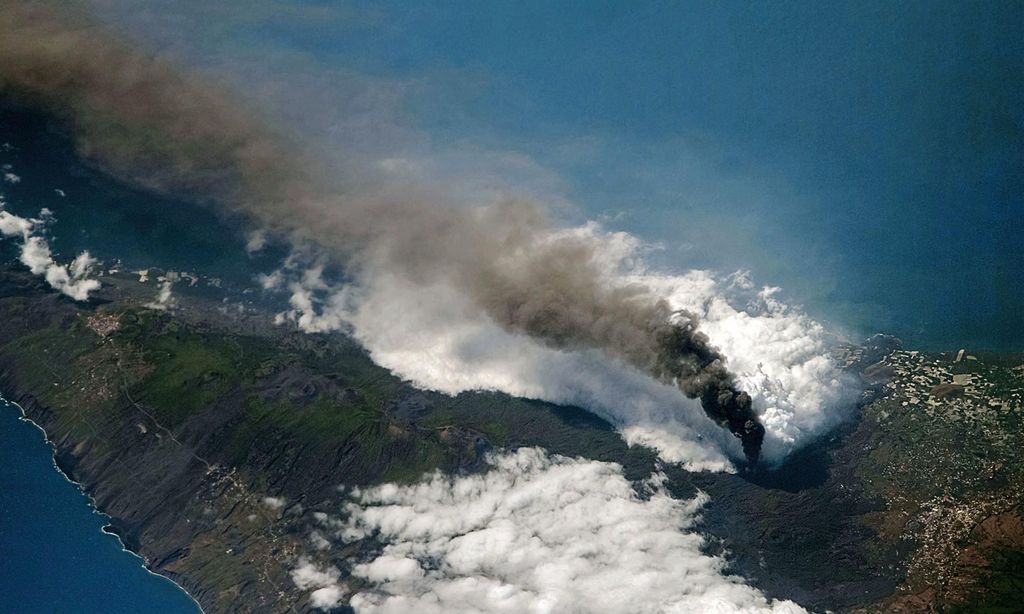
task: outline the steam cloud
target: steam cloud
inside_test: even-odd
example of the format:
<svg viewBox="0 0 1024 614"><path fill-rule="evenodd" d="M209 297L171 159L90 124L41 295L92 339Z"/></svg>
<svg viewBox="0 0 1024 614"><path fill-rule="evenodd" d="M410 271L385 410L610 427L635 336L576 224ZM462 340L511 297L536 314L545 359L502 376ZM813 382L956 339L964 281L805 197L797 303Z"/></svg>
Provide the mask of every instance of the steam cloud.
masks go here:
<svg viewBox="0 0 1024 614"><path fill-rule="evenodd" d="M479 312L471 300L443 282L425 287L384 271L356 287L326 280L320 267L297 261L293 255L282 268L263 278L265 287L285 288L290 294L291 307L278 315L310 333L347 326L376 362L419 387L455 394L470 390L498 390L512 395L587 408L612 423L628 443L653 447L666 462L678 463L694 471L731 470L730 458L742 457L741 442L703 416L698 402L687 398L675 388L597 350L565 352L536 343L526 336L510 333ZM654 274L643 267L642 244L626 233L609 233L590 225L561 232L586 235L602 246L595 259L606 275L623 277L651 288L674 308L696 313L712 342L732 358L730 366L742 389L752 396L752 404L766 430L761 460L770 466L782 462L786 456L844 418L855 389L828 356L831 343L828 331L801 311L785 305L777 296L778 288L757 288L744 271L724 277L697 270L681 275Z"/></svg>
<svg viewBox="0 0 1024 614"><path fill-rule="evenodd" d="M119 176L159 190L184 192L217 204L248 219L255 226L299 244L319 244L358 281L386 273L425 287L439 282L454 288L504 330L526 335L556 350L599 350L663 381L675 384L686 396L699 399L707 415L739 437L748 462L757 462L765 433L747 393L741 391L721 352L710 343L693 312L673 308L646 284L605 271L597 260L603 246L596 235L565 233L551 226L536 202L509 200L472 207L455 206L443 190L400 182L374 180L375 170L354 168L339 179L337 169L299 150L216 86L178 71L169 62L142 53L89 24L84 18L42 3L13 2L0 14L0 92L50 109L72 124L81 152Z"/></svg>

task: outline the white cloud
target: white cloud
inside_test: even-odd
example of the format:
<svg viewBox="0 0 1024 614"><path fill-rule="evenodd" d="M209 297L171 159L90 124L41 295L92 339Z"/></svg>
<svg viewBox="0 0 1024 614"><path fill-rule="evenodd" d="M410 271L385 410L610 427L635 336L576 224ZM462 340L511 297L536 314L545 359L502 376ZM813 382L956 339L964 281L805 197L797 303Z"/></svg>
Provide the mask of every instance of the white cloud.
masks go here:
<svg viewBox="0 0 1024 614"><path fill-rule="evenodd" d="M513 395L584 407L610 421L630 443L646 444L658 450L662 458L694 470L727 470L743 456L738 440L705 416L698 402L599 351L560 351L506 331L481 314L478 308L451 284L441 282L420 286L380 268L361 276L361 284L332 288L322 280L320 267L310 267L299 279L300 266L294 262L274 273L290 278L291 307L278 321L290 321L309 333L349 328L377 362L419 386L453 394L474 389L499 390ZM843 376L828 358L828 335L822 326L799 311L785 306L774 288L757 289L744 270L723 278L706 271L693 271L680 275L659 275L645 270L642 257L644 246L627 233L603 233L595 224L561 232L593 236L608 283L641 283L678 309L686 309L701 316L701 328L728 358L728 365L750 396L767 429L762 459L773 464L841 419L847 391Z"/></svg>
<svg viewBox="0 0 1024 614"><path fill-rule="evenodd" d="M73 260L71 273L67 267L52 262L45 267L45 278L49 285L77 301L83 301L88 300L90 294L101 287L100 281L86 277L90 272L95 261L86 250ZM38 237L34 237L30 240L42 240Z"/></svg>
<svg viewBox="0 0 1024 614"><path fill-rule="evenodd" d="M23 218L12 214L0 208L0 234L7 237L14 236L28 236L32 231L34 227L34 220ZM0 207L4 204L0 200Z"/></svg>
<svg viewBox="0 0 1024 614"><path fill-rule="evenodd" d="M310 533L309 539L311 543L316 550L324 550L330 547L331 545L330 541L325 538L320 532L315 530Z"/></svg>
<svg viewBox="0 0 1024 614"><path fill-rule="evenodd" d="M324 265L321 260L303 269L304 259L303 254L296 252L291 254L283 266L269 275L262 275L257 277L264 289L270 290L283 286L286 279L294 279L287 284L290 309L276 314L275 323L293 322L299 329L309 333L327 332L346 329L346 307L348 290L342 287L333 288L323 279Z"/></svg>
<svg viewBox="0 0 1024 614"><path fill-rule="evenodd" d="M262 499L263 503L268 507L273 510L279 510L283 508L286 503L286 499L281 497L277 497L267 496Z"/></svg>
<svg viewBox="0 0 1024 614"><path fill-rule="evenodd" d="M445 286L415 287L391 275L379 274L352 302L351 311L342 318L351 323L356 337L369 350L374 360L422 387L440 390L451 394L474 389L499 390L517 396L583 407L611 421L629 442L647 444L658 449L666 460L682 463L692 470L725 470L731 466L729 455L743 457L737 440L705 416L698 401L685 398L675 387L657 382L649 376L598 351L566 352L543 346L526 337L510 334L479 314L461 294Z"/></svg>
<svg viewBox="0 0 1024 614"><path fill-rule="evenodd" d="M655 477L648 485L649 492L639 497L617 464L547 455L539 449L528 448L490 458L493 466L487 473L453 478L436 473L413 485L387 484L362 491L347 507L349 533L376 536L385 546L378 556L353 568L353 574L371 584L350 599L358 613L509 612L610 613L803 612L795 603L770 600L738 578L724 575L725 560L701 552L704 539L692 530L705 495L686 502L670 498ZM302 578L303 586L338 586L330 573L312 567L305 561L292 574Z"/></svg>
<svg viewBox="0 0 1024 614"><path fill-rule="evenodd" d="M320 568L308 559L302 558L296 568L291 571L291 578L298 588L302 590L313 589L310 594L310 604L315 608L329 610L339 605L345 593L345 589L338 581L341 573L334 567Z"/></svg>
<svg viewBox="0 0 1024 614"><path fill-rule="evenodd" d="M346 298L344 290L329 294L324 299L317 295L318 287L307 285L303 283L292 283L288 285L291 293L289 300L292 309L278 314L282 320L292 321L302 330L309 333L334 331L345 328L344 305Z"/></svg>
<svg viewBox="0 0 1024 614"><path fill-rule="evenodd" d="M159 287L158 293L154 301L146 304L145 306L152 309L163 311L174 305L172 298L172 281L168 280L164 280Z"/></svg>
<svg viewBox="0 0 1024 614"><path fill-rule="evenodd" d="M280 270L267 274L259 274L256 279L264 290L271 290L279 288L283 281L283 274Z"/></svg>
<svg viewBox="0 0 1024 614"><path fill-rule="evenodd" d="M20 238L22 243L19 259L34 275L42 275L50 286L77 301L87 301L90 294L102 287L98 280L88 278L97 261L85 250L71 262L70 267L56 263L54 259L47 240L38 233L52 219L52 215L48 209L41 210L39 219L20 217L2 209L4 204L0 198L0 236Z"/></svg>
<svg viewBox="0 0 1024 614"><path fill-rule="evenodd" d="M25 238L19 259L23 264L29 268L30 272L36 275L42 275L46 274L48 267L54 262L48 244L44 238L37 236L31 236Z"/></svg>
<svg viewBox="0 0 1024 614"><path fill-rule="evenodd" d="M97 264L97 260L87 251L84 251L73 260L70 269L71 276L77 278L83 277Z"/></svg>
<svg viewBox="0 0 1024 614"><path fill-rule="evenodd" d="M741 388L752 396L754 406L767 430L762 456L769 461L779 461L796 447L806 443L844 418L844 408L852 407L850 394L853 389L848 378L829 358L829 335L821 325L802 312L789 307L777 298L779 288L765 287L751 296L744 309L735 308L729 299L735 290L755 290L747 275L740 271L738 288L735 276L721 280L706 271L693 271L681 276L644 276L639 280L656 289L674 308L690 310L701 315L701 328L728 358L728 366L737 375ZM742 298L743 292L736 292L736 299Z"/></svg>
<svg viewBox="0 0 1024 614"><path fill-rule="evenodd" d="M340 605L344 593L342 588L338 585L329 585L313 591L310 596L310 603L315 608L326 610L332 609Z"/></svg>
<svg viewBox="0 0 1024 614"><path fill-rule="evenodd" d="M331 585L337 582L340 576L338 570L331 568L323 569L319 568L312 562L307 559L301 559L298 567L292 570L291 575L293 581L300 589L317 588Z"/></svg>
<svg viewBox="0 0 1024 614"><path fill-rule="evenodd" d="M262 230L251 231L247 236L247 240L245 248L248 254L254 254L262 250L266 245L267 241L266 232Z"/></svg>

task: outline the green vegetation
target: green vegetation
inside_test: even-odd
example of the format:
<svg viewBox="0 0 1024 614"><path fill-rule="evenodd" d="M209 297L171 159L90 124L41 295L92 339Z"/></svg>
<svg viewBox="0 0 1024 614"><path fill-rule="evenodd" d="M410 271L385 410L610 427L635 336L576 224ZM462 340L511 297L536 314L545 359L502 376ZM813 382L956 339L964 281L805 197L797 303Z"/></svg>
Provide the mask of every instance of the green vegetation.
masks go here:
<svg viewBox="0 0 1024 614"><path fill-rule="evenodd" d="M49 402L59 401L61 393L67 393L68 385L74 380L74 372L66 367L84 354L97 349L96 339L77 322L62 326L60 322L53 322L46 327L32 332L16 339L0 347L0 353L11 357L18 381L34 390L39 391L40 399Z"/></svg>
<svg viewBox="0 0 1024 614"><path fill-rule="evenodd" d="M135 279L121 279L112 291L122 298L90 308L27 287L21 295L0 296L0 315L11 323L0 330L0 373L10 394L23 401L32 418L45 426L71 473L116 520L128 543L139 544L154 570L172 574L199 590L203 604L226 608L240 600L272 607L301 599L287 572L299 557L309 555L312 530L330 535L315 513L339 514L345 499L338 487L414 481L430 471L476 471L484 467L482 455L493 448L540 445L555 453L620 462L636 480L648 477L655 464L652 450L628 447L608 424L583 411L491 393L467 393L454 397L416 389L372 362L363 350L342 336L308 335L219 312L220 301L180 296L179 309L170 313L143 308ZM345 558L359 555L347 545L335 544L333 564L343 569Z"/></svg>
<svg viewBox="0 0 1024 614"><path fill-rule="evenodd" d="M255 396L248 397L245 402L246 418L233 434L231 447L250 445L261 430L272 429L284 431L308 444L320 447L334 447L343 445L354 437L365 443L387 439L388 421L382 411L371 408L362 403L348 406L344 406L322 395L306 406L296 406L284 401L268 401Z"/></svg>
<svg viewBox="0 0 1024 614"><path fill-rule="evenodd" d="M192 415L208 410L211 404L227 392L251 378L260 365L254 341L246 338L200 333L165 315L144 310L135 310L121 313L122 329L115 334L115 340L138 352L146 366L144 378L131 382L130 392L133 401L142 403L153 410L154 416L164 427L173 428Z"/></svg>
<svg viewBox="0 0 1024 614"><path fill-rule="evenodd" d="M168 334L152 338L144 347L145 361L155 366L153 372L134 389L138 392L138 400L155 409L157 418L167 427L178 425L190 415L207 410L213 402L248 376L255 366L238 341L219 338L204 338L194 334Z"/></svg>

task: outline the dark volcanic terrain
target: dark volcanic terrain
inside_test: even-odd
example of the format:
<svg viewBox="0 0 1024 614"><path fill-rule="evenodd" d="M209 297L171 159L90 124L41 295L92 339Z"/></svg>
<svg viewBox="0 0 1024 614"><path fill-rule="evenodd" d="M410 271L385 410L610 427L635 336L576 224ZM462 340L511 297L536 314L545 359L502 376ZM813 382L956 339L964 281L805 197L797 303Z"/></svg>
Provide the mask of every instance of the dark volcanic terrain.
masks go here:
<svg viewBox="0 0 1024 614"><path fill-rule="evenodd" d="M0 391L46 430L56 447L58 464L93 496L125 543L144 557L149 568L182 584L209 611L305 611L311 607L287 574L301 555L314 554L345 572L377 547L369 540L318 551L308 545L327 511L337 512L342 489L384 482L410 482L429 471L472 472L484 469L483 456L489 449L536 445L555 453L619 462L630 479L645 479L659 464L652 450L627 447L610 425L582 410L487 393L468 393L453 397L415 389L372 363L363 350L343 335L309 335L272 324L271 316L240 294L167 272L105 274L103 290L88 305L72 303L14 264L0 269ZM1023 356L906 352L895 339L878 336L863 345L838 347L835 359L862 377L865 391L857 419L774 470L737 474L690 474L676 467L664 467L676 496L692 496L699 488L711 496L703 518L709 550L724 552L736 571L773 597L791 598L813 609L884 611L1010 611L1020 594L1024 533L1021 468ZM161 311L150 307L159 279L174 279L175 308ZM358 578L343 577L352 591L360 587Z"/></svg>

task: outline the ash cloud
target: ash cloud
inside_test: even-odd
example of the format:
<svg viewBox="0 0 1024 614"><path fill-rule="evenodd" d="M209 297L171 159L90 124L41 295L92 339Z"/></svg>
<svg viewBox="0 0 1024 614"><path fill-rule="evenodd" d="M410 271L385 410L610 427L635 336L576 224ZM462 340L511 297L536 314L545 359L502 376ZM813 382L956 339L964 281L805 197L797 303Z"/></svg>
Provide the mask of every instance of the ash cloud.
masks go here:
<svg viewBox="0 0 1024 614"><path fill-rule="evenodd" d="M532 342L528 337L510 333L479 312L470 299L444 283L425 287L384 272L355 288L348 285L331 286L309 266L294 261L264 279L272 286L303 289L292 296L292 307L280 316L312 332L345 324L376 361L419 387L454 394L469 390L498 390L512 395L587 408L612 423L628 443L653 447L666 462L679 463L693 471L732 471L732 459L742 458L741 442L706 418L696 400L688 399L675 388L597 350L566 352ZM636 240L621 233L605 233L594 227L563 231L592 234L605 248L599 259L607 273L649 287L674 308L696 312L713 344L729 356L731 369L766 429L761 462L772 466L846 417L842 407L852 407L855 388L829 358L830 334L819 323L779 300L776 288L756 288L744 272L723 277L701 270L679 275L655 274L642 268Z"/></svg>
<svg viewBox="0 0 1024 614"><path fill-rule="evenodd" d="M49 109L72 125L81 152L116 175L155 189L187 193L247 219L252 225L299 244L316 244L360 283L382 274L395 275L419 286L448 285L507 332L525 335L557 351L599 350L681 390L688 397L699 399L707 415L740 438L747 461L757 462L765 432L749 397L728 369L723 355L700 329L697 315L672 307L647 285L604 270L598 256L605 246L591 234L563 232L551 225L537 202L512 198L475 206L460 205L441 187L388 179L383 171L353 162L341 170L274 133L260 117L209 77L186 74L164 59L140 51L89 22L87 18L53 3L9 2L0 18L0 92ZM299 295L295 310L309 312L312 300Z"/></svg>

